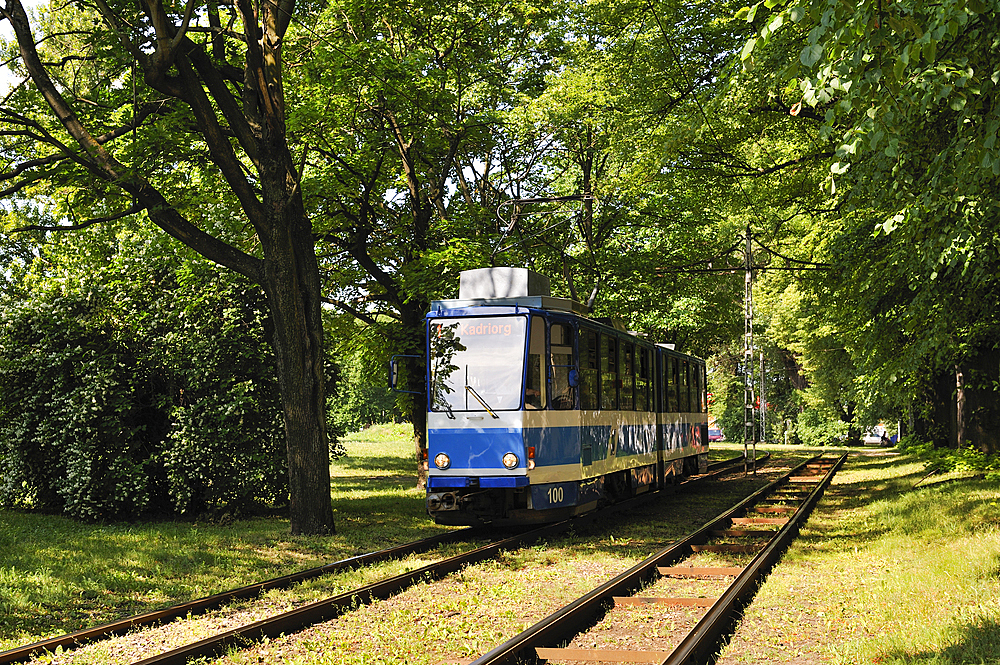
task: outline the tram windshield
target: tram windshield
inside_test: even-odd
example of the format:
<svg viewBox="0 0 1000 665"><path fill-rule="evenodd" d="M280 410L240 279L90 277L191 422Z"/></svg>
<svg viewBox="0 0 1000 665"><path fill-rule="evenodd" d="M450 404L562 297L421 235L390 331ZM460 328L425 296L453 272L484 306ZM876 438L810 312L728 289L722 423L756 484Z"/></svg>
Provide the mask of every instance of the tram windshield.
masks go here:
<svg viewBox="0 0 1000 665"><path fill-rule="evenodd" d="M431 365L431 408L435 411L477 411L518 410L521 402L527 319L523 316L432 319L429 329Z"/></svg>

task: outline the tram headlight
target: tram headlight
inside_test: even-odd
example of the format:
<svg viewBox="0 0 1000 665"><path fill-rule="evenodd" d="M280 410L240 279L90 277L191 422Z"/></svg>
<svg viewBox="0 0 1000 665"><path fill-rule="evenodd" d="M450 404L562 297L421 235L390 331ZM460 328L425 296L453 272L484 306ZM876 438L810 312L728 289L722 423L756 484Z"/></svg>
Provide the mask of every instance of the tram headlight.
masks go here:
<svg viewBox="0 0 1000 665"><path fill-rule="evenodd" d="M508 469L513 469L518 466L519 460L517 456L513 452L508 452L503 456L502 461L503 465Z"/></svg>
<svg viewBox="0 0 1000 665"><path fill-rule="evenodd" d="M444 453L438 453L434 459L435 466L439 469L443 470L450 467L450 459L448 455Z"/></svg>

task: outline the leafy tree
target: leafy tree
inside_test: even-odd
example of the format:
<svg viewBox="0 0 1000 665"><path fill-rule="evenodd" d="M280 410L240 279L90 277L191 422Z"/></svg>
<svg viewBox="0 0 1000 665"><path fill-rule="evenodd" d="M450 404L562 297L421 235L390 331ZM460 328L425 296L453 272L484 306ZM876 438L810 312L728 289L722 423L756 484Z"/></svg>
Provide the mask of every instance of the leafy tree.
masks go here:
<svg viewBox="0 0 1000 665"><path fill-rule="evenodd" d="M202 515L245 512L287 500L288 484L282 449L281 409L273 360L263 336L268 311L258 290L240 277L135 234L124 233L96 244L94 236L45 248L24 279L17 296L4 296L0 329L0 458L3 470L0 501L9 505L28 505L85 519L120 519L152 514Z"/></svg>
<svg viewBox="0 0 1000 665"><path fill-rule="evenodd" d="M847 4L820 2L759 3L743 11L757 32L741 52L748 66L779 62L762 75L782 86L781 101L794 113L808 112L819 120L819 138L833 148L826 185L839 222L829 247L839 266L830 283L838 292L837 325L855 335L858 364L870 385L892 397L897 407L915 406L930 392L932 405L951 400L951 432L937 439L958 445L971 438L987 452L998 448L1000 433L995 426L995 387L1000 371L998 322L996 318L999 148L996 143L1000 114L994 101L1000 68L996 3L949 1L933 4L913 2Z"/></svg>
<svg viewBox="0 0 1000 665"><path fill-rule="evenodd" d="M523 99L508 115L523 144L536 146L526 161L533 166L520 184L530 197L577 197L576 212L555 212L535 203L517 210L504 259L524 263L555 277L555 288L564 295L591 305L596 314L620 317L636 329L695 353L705 353L727 336L739 310L737 286L728 275L720 279L704 270L733 243L725 230L720 233L718 211L704 204L716 198L711 186L692 173L688 160L678 152L679 139L701 122L700 99L710 92L722 62L716 53L733 42L734 34L703 7L680 7L669 3L593 2L567 11L567 47L541 94Z"/></svg>
<svg viewBox="0 0 1000 665"><path fill-rule="evenodd" d="M401 399L401 408L413 425L418 457L426 448L423 356L423 319L433 298L453 293L460 269L482 266L488 251L484 232L493 226L493 209L502 198L485 173L496 168L502 133L499 110L510 103L515 90L535 86L536 70L545 68L548 36L544 31L550 3L479 0L458 4L423 0L385 5L374 14L366 3L339 0L326 6L309 34L302 33L295 47L303 53L302 65L294 70L296 106L289 123L309 147L305 180L306 204L326 249L321 261L328 283L328 302L386 337L385 349L409 356L404 374L410 394Z"/></svg>
<svg viewBox="0 0 1000 665"><path fill-rule="evenodd" d="M281 387L291 495L291 526L293 533L323 533L334 529L330 502L320 285L313 232L303 201L301 162L293 157L286 121L284 42L293 19L299 15L294 0L258 4L240 0L231 5L188 3L182 6L144 0L138 4L101 0L94 4L73 3L56 7L38 24L39 39L20 0L11 0L0 11L14 31L12 67L26 78L0 105L0 140L9 163L0 179L5 185L2 196L31 201L38 222L30 227L55 232L144 217L181 243L260 286L266 296L273 326L270 337Z"/></svg>
<svg viewBox="0 0 1000 665"><path fill-rule="evenodd" d="M372 326L349 315L329 317L327 330L338 343L331 351L332 361L337 369L336 391L331 397L331 418L334 432L355 431L374 425L402 420L402 415L397 407L395 395L388 387L386 377L386 359L392 354L392 350L387 348L390 340L382 334L383 326Z"/></svg>

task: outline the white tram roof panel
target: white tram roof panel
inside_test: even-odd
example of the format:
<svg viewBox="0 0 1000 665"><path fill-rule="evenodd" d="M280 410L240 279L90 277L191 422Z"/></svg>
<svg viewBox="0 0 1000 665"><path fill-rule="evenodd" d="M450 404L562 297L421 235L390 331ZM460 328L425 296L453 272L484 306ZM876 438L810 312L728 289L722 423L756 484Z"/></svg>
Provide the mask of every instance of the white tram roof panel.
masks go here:
<svg viewBox="0 0 1000 665"><path fill-rule="evenodd" d="M457 299L432 301L430 310L432 314L438 314L453 310L484 307L511 308L517 307L573 313L584 317L589 311L585 305L568 299L543 296L518 296L520 297L468 299Z"/></svg>
<svg viewBox="0 0 1000 665"><path fill-rule="evenodd" d="M551 297L549 277L525 268L495 267L462 271L460 275L459 299L464 300L513 298L522 297Z"/></svg>
<svg viewBox="0 0 1000 665"><path fill-rule="evenodd" d="M552 297L549 277L525 268L495 267L463 271L460 275L459 299L432 301L430 310L435 314L442 311L480 307L518 307L569 312L585 316L589 311L586 306L571 300Z"/></svg>

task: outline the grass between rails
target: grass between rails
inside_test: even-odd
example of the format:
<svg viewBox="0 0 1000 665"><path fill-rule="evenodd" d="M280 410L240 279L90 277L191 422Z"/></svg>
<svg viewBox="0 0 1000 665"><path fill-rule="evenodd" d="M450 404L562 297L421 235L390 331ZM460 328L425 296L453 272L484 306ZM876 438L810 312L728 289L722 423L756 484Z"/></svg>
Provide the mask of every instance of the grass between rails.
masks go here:
<svg viewBox="0 0 1000 665"><path fill-rule="evenodd" d="M470 565L449 579L419 585L384 602L362 607L337 619L295 634L233 652L216 662L220 665L251 665L259 663L354 665L437 665L445 663L468 662L501 643L705 522L767 481L763 475L725 484L711 483L662 498L635 513L585 527L480 564Z"/></svg>
<svg viewBox="0 0 1000 665"><path fill-rule="evenodd" d="M761 589L761 593L746 612L736 637L724 651L720 663L918 663L927 664L1000 663L1000 483L955 476L924 479L924 466L910 457L852 456L790 550Z"/></svg>
<svg viewBox="0 0 1000 665"><path fill-rule="evenodd" d="M900 457L852 457L803 531L803 537L772 574L722 662L961 663L1000 662L1000 487L984 481L932 478L911 489L925 474L920 463ZM406 431L378 429L348 438L349 457L333 465L338 534L329 538L290 538L283 520L250 520L226 525L170 523L119 525L83 525L56 517L0 511L0 650L47 636L146 610L439 532L424 513L422 493L413 489L412 455ZM733 498L716 487L677 495L633 519L618 519L612 527L573 534L472 567L444 581L422 584L408 592L299 634L234 651L222 663L439 663L474 658L721 511ZM248 603L200 621L176 621L154 634L140 633L75 652L73 662L110 664L133 661L178 640L210 634L240 621L423 565L422 557L373 569L316 580L289 594L269 594L262 608ZM774 447L781 456L801 459L821 451ZM721 445L712 456L727 458L743 448ZM67 662L66 654L39 661ZM637 617L635 633L648 632ZM746 479L747 487L764 480Z"/></svg>
<svg viewBox="0 0 1000 665"><path fill-rule="evenodd" d="M332 464L334 505L338 534L330 537L291 537L287 520L278 518L240 520L227 524L172 522L85 524L57 516L0 509L0 650L200 597L437 533L446 529L433 524L424 511L423 494L415 488L415 466L405 426L383 426L351 435L344 440L349 456Z"/></svg>

